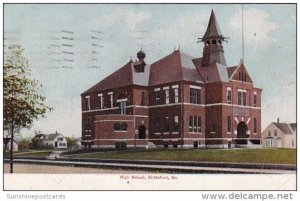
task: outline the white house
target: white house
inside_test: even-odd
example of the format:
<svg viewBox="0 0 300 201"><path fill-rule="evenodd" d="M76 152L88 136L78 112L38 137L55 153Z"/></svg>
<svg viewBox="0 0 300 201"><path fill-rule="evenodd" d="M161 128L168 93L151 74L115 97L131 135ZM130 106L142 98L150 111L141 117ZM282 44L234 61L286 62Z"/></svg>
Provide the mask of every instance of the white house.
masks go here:
<svg viewBox="0 0 300 201"><path fill-rule="evenodd" d="M56 133L58 132L51 134L38 134L34 137L37 138L38 138L42 140L43 144L49 146L50 144L54 148L60 149L67 148L67 141L65 137L60 133Z"/></svg>
<svg viewBox="0 0 300 201"><path fill-rule="evenodd" d="M9 138L4 138L4 149L7 150L11 150L11 139ZM13 144L13 151L18 151L18 144L14 139Z"/></svg>
<svg viewBox="0 0 300 201"><path fill-rule="evenodd" d="M296 123L280 123L278 118L277 122L273 122L268 126L266 128L262 133L262 146L265 147L289 148L296 148Z"/></svg>

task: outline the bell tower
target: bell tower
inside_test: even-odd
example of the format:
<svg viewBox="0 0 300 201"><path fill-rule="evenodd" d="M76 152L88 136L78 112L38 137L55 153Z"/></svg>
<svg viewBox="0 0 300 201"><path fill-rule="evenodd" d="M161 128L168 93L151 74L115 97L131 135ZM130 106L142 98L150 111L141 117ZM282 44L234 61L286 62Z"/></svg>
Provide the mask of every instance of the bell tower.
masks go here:
<svg viewBox="0 0 300 201"><path fill-rule="evenodd" d="M209 66L211 63L216 62L221 64L226 65L226 61L224 56L224 52L222 43L224 42L226 38L222 35L218 26L214 11L212 9L207 29L203 37L198 39L202 42L204 42L203 55L202 62L202 66L205 67Z"/></svg>

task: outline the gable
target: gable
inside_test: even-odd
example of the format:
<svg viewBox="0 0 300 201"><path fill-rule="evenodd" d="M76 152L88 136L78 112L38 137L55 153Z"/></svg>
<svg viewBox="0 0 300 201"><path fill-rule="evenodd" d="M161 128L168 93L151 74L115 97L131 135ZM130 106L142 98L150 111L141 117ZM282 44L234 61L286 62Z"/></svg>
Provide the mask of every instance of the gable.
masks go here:
<svg viewBox="0 0 300 201"><path fill-rule="evenodd" d="M232 74L230 79L233 80L235 80L240 81L253 83L253 82L246 68L242 62L235 70Z"/></svg>

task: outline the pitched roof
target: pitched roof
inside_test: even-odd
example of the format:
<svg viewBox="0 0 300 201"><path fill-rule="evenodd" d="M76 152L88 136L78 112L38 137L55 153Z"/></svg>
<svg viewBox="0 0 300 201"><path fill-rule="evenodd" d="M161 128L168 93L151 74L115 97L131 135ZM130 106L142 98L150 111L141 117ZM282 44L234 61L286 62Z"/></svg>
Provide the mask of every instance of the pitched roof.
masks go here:
<svg viewBox="0 0 300 201"><path fill-rule="evenodd" d="M181 51L177 50L157 61L152 64L151 65L150 69L149 86L157 85L167 83L179 81L184 80L203 82L203 81L202 77L198 73L193 61L194 58L188 55Z"/></svg>
<svg viewBox="0 0 300 201"><path fill-rule="evenodd" d="M297 125L297 123L291 123L289 124L292 130L295 131L296 131Z"/></svg>
<svg viewBox="0 0 300 201"><path fill-rule="evenodd" d="M230 76L234 73L238 66L231 66L233 67L228 67L227 69L228 77L232 77Z"/></svg>
<svg viewBox="0 0 300 201"><path fill-rule="evenodd" d="M122 67L108 76L81 94L91 93L107 89L114 88L122 86L125 86L131 83L132 83L132 75L131 64L132 62L130 61Z"/></svg>
<svg viewBox="0 0 300 201"><path fill-rule="evenodd" d="M287 134L292 134L293 132L291 127L290 127L288 123L280 123L274 122L272 123L284 133Z"/></svg>
<svg viewBox="0 0 300 201"><path fill-rule="evenodd" d="M62 134L57 133L53 133L55 134L47 134L45 140L53 140L58 136Z"/></svg>
<svg viewBox="0 0 300 201"><path fill-rule="evenodd" d="M134 69L134 62L130 61L122 67L111 74L93 86L89 89L82 93L83 94L91 93L108 89L126 86L133 84L139 85L142 86L147 86L148 84L150 68L149 64L144 67L144 72L135 72Z"/></svg>
<svg viewBox="0 0 300 201"><path fill-rule="evenodd" d="M222 35L217 22L214 11L212 9L209 21L206 32L205 33L203 37L203 39L211 38L215 38L222 37Z"/></svg>

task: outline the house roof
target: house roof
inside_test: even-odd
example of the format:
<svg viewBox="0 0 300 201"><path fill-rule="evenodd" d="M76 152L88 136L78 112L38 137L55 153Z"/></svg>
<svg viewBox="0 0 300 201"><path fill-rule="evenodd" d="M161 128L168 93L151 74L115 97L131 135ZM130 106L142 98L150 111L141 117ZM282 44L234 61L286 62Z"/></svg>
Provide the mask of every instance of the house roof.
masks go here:
<svg viewBox="0 0 300 201"><path fill-rule="evenodd" d="M290 126L293 131L296 131L297 124L295 123L290 123Z"/></svg>
<svg viewBox="0 0 300 201"><path fill-rule="evenodd" d="M137 72L134 70L134 66L137 62L130 61L119 69L90 88L81 94L88 94L106 90L116 88L132 85L147 86L153 86L168 83L180 81L189 81L206 83L221 82L229 82L234 73L238 70L239 66L228 67L219 63L215 62L209 66L203 67L201 63L202 58L195 58L179 50L177 50L149 65L144 65L144 72Z"/></svg>
<svg viewBox="0 0 300 201"><path fill-rule="evenodd" d="M199 73L198 73L195 65L193 61L193 57L179 50L177 50L172 52L172 53L153 63L150 68L149 86L157 85L167 83L185 80L199 82L203 82L203 80Z"/></svg>
<svg viewBox="0 0 300 201"><path fill-rule="evenodd" d="M292 134L294 130L295 128L296 130L296 123L291 123L294 125L290 126L292 124L284 123L273 122L273 124L283 132L283 133L288 134Z"/></svg>
<svg viewBox="0 0 300 201"><path fill-rule="evenodd" d="M47 134L45 140L53 140L58 136L62 134L57 133L53 133L55 134Z"/></svg>

